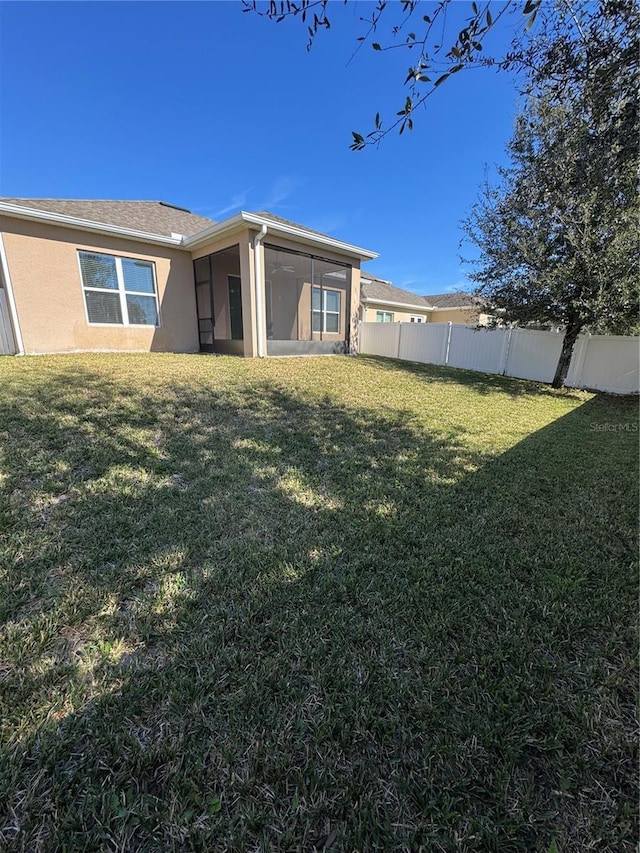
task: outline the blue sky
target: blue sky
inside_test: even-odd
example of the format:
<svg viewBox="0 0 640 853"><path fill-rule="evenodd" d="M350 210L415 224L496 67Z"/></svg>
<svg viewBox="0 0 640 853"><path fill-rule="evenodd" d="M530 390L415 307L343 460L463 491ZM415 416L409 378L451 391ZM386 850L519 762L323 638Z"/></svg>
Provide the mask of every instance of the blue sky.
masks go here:
<svg viewBox="0 0 640 853"><path fill-rule="evenodd" d="M379 54L367 46L347 65L363 27L358 18L371 12L372 3L331 4L332 30L320 33L311 52L306 51L305 30L298 20L278 24L242 12L239 1L211 3L3 3L0 7L0 192L1 196L167 200L218 220L241 210L268 210L379 253L381 258L366 265L371 272L418 293L436 293L467 286L459 259L460 223L477 194L486 165L503 161L518 102L513 78L481 69L462 73L442 86L416 120L416 130L360 153L349 152L350 130L369 131L376 111L392 114L404 101L402 82L411 58L404 50ZM470 5L459 1L451 13L464 20Z"/></svg>

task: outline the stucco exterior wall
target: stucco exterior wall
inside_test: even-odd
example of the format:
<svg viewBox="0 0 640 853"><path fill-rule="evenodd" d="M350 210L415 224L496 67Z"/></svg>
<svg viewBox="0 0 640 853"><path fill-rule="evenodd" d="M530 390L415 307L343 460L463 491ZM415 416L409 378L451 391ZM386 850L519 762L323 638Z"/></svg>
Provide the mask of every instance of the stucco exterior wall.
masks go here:
<svg viewBox="0 0 640 853"><path fill-rule="evenodd" d="M231 339L231 328L229 298L229 276L240 276L240 270L239 257L225 254L214 258L214 275L213 294L215 317L215 333L216 339Z"/></svg>
<svg viewBox="0 0 640 853"><path fill-rule="evenodd" d="M423 321L427 322L431 321L431 312L426 310L422 311L417 310L413 311L399 309L394 306L381 304L374 306L367 306L363 307L364 315L363 320L366 322L376 322L377 318L377 312L381 311L393 313L393 322L411 322L411 316L419 316L423 317Z"/></svg>
<svg viewBox="0 0 640 853"><path fill-rule="evenodd" d="M450 322L455 324L476 325L486 320L487 315L481 315L477 309L423 310L418 310L403 309L396 306L384 304L364 305L362 311L364 322L376 322L378 310L393 313L393 322L411 322L411 316L422 316L425 322L438 323L446 323Z"/></svg>
<svg viewBox="0 0 640 853"><path fill-rule="evenodd" d="M258 357L258 343L255 289L255 252L253 244L253 235L246 230L240 240L240 258L243 320L243 353L245 357ZM263 263L263 250L261 245L260 249L262 265ZM264 294L264 274L262 277Z"/></svg>
<svg viewBox="0 0 640 853"><path fill-rule="evenodd" d="M443 323L450 322L454 324L477 325L479 321L479 312L477 309L461 310L460 309L448 310L442 310L432 311L431 322L438 323Z"/></svg>
<svg viewBox="0 0 640 853"><path fill-rule="evenodd" d="M349 337L350 345L350 352L353 353L357 352L358 323L360 318L361 271L359 261L354 259L352 269L351 278L350 333Z"/></svg>
<svg viewBox="0 0 640 853"><path fill-rule="evenodd" d="M0 224L26 353L37 353L104 350L193 352L199 349L192 263L190 254L182 250L104 235L94 234L50 224L0 217ZM154 263L160 310L160 327L153 327L88 324L77 254L78 250L97 251L120 256L146 260Z"/></svg>

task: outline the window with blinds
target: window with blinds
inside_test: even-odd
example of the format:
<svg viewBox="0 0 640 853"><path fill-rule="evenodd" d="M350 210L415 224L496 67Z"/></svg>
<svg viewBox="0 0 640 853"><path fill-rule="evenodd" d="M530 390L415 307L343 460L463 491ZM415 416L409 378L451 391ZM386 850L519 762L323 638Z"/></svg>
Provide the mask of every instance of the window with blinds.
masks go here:
<svg viewBox="0 0 640 853"><path fill-rule="evenodd" d="M89 323L102 324L159 326L159 315L154 266L151 262L130 258L125 258L99 253L80 251L78 254L84 295Z"/></svg>

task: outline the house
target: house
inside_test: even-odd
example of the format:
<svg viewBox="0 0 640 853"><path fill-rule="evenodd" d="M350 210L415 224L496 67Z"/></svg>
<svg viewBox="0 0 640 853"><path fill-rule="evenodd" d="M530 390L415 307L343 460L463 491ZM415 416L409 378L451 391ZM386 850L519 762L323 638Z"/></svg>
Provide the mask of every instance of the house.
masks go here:
<svg viewBox="0 0 640 853"><path fill-rule="evenodd" d="M470 325L487 325L490 319L489 315L482 311L483 303L479 298L466 292L459 291L454 293L436 294L428 294L422 297L431 307L431 322L446 322Z"/></svg>
<svg viewBox="0 0 640 853"><path fill-rule="evenodd" d="M360 318L365 322L409 322L420 323L429 321L430 309L423 297L394 286L388 281L363 274L361 278L361 307Z"/></svg>
<svg viewBox="0 0 640 853"><path fill-rule="evenodd" d="M377 257L376 253L343 242L267 212L241 212L218 223L166 202L1 198L0 203L0 353L44 353L98 350L192 352L202 351L250 356L345 352L354 347L360 303L360 262Z"/></svg>
<svg viewBox="0 0 640 853"><path fill-rule="evenodd" d="M468 325L482 325L488 322L489 317L481 311L481 302L471 294L462 292L421 296L394 286L388 281L365 274L364 273L361 277L361 319L366 322L411 322L416 323L427 322L438 323L449 322Z"/></svg>

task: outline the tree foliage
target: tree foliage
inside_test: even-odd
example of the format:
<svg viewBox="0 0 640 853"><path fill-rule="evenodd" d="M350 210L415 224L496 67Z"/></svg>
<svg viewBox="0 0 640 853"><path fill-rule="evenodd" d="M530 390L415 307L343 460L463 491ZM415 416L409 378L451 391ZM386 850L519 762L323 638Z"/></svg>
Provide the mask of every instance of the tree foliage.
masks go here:
<svg viewBox="0 0 640 853"><path fill-rule="evenodd" d="M558 20L554 36L531 44L529 94L509 145L510 165L499 170L499 182L494 186L487 184L464 224L467 237L481 250L471 275L479 293L509 321L558 324L566 327L564 345L554 383L559 386L565 379L575 341L581 330L622 334L638 330L638 142L640 135L637 92L640 45L638 13L628 3L600 3L600 18L585 6L570 10L581 39L569 41Z"/></svg>

